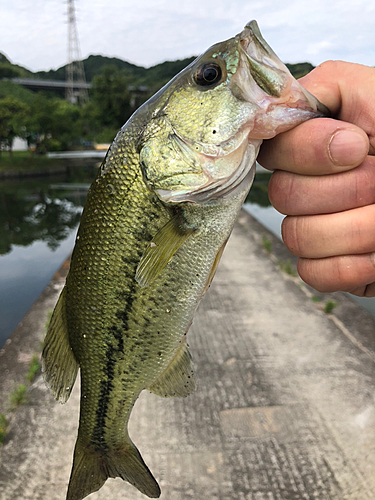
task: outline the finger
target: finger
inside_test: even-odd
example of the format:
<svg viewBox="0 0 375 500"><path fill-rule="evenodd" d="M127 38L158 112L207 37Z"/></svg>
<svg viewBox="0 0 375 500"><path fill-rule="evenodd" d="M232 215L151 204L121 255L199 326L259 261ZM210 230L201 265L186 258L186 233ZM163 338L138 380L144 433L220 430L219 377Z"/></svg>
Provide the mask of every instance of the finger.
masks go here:
<svg viewBox="0 0 375 500"><path fill-rule="evenodd" d="M368 156L362 164L356 169L343 172L339 174L313 177L305 175L299 175L282 171L274 172L269 182L268 189L269 198L273 206L280 212L286 215L302 215L325 214L344 211L375 203L375 157Z"/></svg>
<svg viewBox="0 0 375 500"><path fill-rule="evenodd" d="M308 175L322 175L344 171L357 166L366 158L369 150L369 141L365 132L355 125L331 119L323 118L308 121L291 130L263 143L257 161L263 166L271 170L281 170Z"/></svg>
<svg viewBox="0 0 375 500"><path fill-rule="evenodd" d="M363 129L370 139L370 150L369 154L375 155L375 100L369 97L373 95L375 84L375 68L358 64L349 63L341 61L328 61L320 65L307 75L298 81L329 108L334 117L347 122L352 123Z"/></svg>
<svg viewBox="0 0 375 500"><path fill-rule="evenodd" d="M333 256L354 254L371 253L375 248L375 205L367 206L339 213L304 216L287 216L282 223L282 237L289 250L296 256L313 259Z"/></svg>
<svg viewBox="0 0 375 500"><path fill-rule="evenodd" d="M358 296L375 297L375 254L337 256L321 259L299 259L297 265L298 272L303 280L308 284L320 292L329 293L336 291L346 291Z"/></svg>
<svg viewBox="0 0 375 500"><path fill-rule="evenodd" d="M360 286L358 288L357 284L354 289L347 291L350 293L357 296L370 298L371 297L375 297L375 282L369 284Z"/></svg>

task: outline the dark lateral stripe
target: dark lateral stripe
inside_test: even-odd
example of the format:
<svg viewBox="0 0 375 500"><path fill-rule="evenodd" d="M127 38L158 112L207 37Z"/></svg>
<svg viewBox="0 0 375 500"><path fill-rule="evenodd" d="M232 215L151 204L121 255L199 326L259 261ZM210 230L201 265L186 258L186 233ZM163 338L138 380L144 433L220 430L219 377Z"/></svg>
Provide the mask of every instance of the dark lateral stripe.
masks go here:
<svg viewBox="0 0 375 500"><path fill-rule="evenodd" d="M136 283L134 282L131 287L126 303L125 309L117 312L116 316L123 322L123 330L114 325L109 328L108 337L106 337L111 339L108 344L106 351L106 366L105 371L107 379L100 382L100 394L96 414L96 423L93 431L92 440L102 451L108 448L105 441L105 435L106 421L111 393L114 387L113 382L115 372L115 368L118 353L124 354L124 338L128 329L129 317L131 313L132 307L137 295L136 290ZM112 340L116 340L117 346L113 345Z"/></svg>
<svg viewBox="0 0 375 500"><path fill-rule="evenodd" d="M100 385L100 395L96 412L96 423L93 432L92 441L101 449L107 449L105 441L105 424L111 392L113 389L113 385L115 362L114 355L116 351L111 344L109 344L106 351L106 357L107 361L106 366L106 380L101 380Z"/></svg>

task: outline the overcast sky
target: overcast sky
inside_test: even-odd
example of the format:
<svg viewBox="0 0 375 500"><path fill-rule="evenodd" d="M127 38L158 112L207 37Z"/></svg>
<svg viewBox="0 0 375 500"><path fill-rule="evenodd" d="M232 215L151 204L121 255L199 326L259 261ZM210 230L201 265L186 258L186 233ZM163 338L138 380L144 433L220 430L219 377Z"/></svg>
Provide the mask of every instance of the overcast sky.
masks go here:
<svg viewBox="0 0 375 500"><path fill-rule="evenodd" d="M256 18L264 37L283 61L289 63L308 61L316 65L328 59L339 59L375 66L375 0L199 0L75 0L77 26L82 57L97 54L120 58L139 65L150 66L163 61L197 55L213 44L231 37L240 32L247 21ZM0 0L0 50L13 62L29 68L33 71L55 69L67 62L67 47L68 33L66 0Z"/></svg>

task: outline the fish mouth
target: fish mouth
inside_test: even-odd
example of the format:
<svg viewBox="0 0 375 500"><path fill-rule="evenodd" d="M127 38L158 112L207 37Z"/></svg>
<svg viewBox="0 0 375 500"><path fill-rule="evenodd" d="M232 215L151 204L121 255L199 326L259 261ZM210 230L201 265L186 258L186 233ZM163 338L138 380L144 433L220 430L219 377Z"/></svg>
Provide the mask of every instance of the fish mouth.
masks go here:
<svg viewBox="0 0 375 500"><path fill-rule="evenodd" d="M299 109L303 109L318 116L330 117L330 113L329 109L303 87L291 76L289 71L263 37L256 21L252 20L247 24L242 32L237 35L241 54L246 61L247 68L253 80L260 89L268 95L269 99L277 98L279 106L283 96L295 94L295 97L299 97L297 104ZM297 105L295 100L293 106Z"/></svg>

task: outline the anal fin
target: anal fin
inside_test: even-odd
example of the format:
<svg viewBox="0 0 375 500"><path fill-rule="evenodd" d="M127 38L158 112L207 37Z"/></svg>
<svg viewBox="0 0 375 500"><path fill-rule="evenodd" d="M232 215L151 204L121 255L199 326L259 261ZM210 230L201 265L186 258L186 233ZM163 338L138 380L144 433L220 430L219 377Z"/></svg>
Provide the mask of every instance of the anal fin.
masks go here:
<svg viewBox="0 0 375 500"><path fill-rule="evenodd" d="M181 347L167 368L162 374L148 389L151 392L162 397L185 397L192 393L196 389L196 384L194 374L194 370L192 358L186 343L183 343Z"/></svg>
<svg viewBox="0 0 375 500"><path fill-rule="evenodd" d="M65 289L63 289L55 308L50 322L44 344L42 355L42 362L44 377L46 382L55 398L61 403L65 403L69 397L76 378L79 366L75 358L72 350L70 346L66 319L65 306Z"/></svg>

